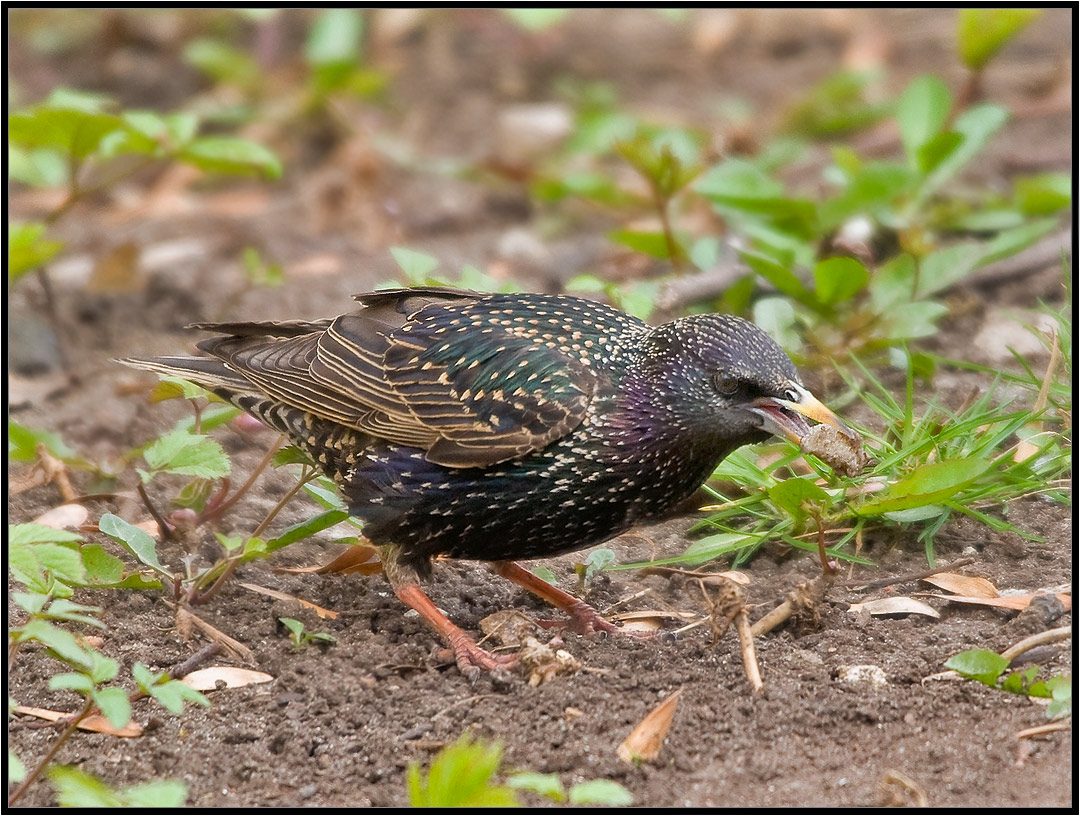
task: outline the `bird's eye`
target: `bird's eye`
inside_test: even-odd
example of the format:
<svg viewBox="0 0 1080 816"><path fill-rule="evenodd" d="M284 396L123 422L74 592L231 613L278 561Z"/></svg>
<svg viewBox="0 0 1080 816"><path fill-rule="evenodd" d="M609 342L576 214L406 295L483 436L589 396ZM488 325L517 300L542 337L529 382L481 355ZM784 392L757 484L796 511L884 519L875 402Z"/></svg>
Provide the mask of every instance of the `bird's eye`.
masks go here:
<svg viewBox="0 0 1080 816"><path fill-rule="evenodd" d="M713 378L716 391L721 395L727 397L733 396L739 389L740 385L739 381L736 377L723 373L716 373Z"/></svg>

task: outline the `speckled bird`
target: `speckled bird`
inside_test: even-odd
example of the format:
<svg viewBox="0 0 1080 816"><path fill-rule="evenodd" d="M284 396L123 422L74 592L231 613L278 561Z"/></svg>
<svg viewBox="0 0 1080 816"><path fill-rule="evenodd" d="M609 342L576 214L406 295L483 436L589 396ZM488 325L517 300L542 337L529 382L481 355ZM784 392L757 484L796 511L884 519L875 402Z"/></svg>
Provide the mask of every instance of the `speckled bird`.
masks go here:
<svg viewBox="0 0 1080 816"><path fill-rule="evenodd" d="M575 297L538 294L488 294L429 287L356 295L361 308L330 320L194 324L222 335L197 344L208 356L125 360L128 364L197 382L286 435L334 478L365 535L380 551L384 572L399 599L418 611L447 640L462 671L493 670L513 660L487 652L440 612L420 588L435 556L491 562L495 571L566 611L579 631L618 629L585 603L534 576L514 561L547 557L595 545L668 510L692 494L731 450L778 433L797 441L810 430L806 417L853 434L836 416L805 389L791 360L759 327L734 316L714 314L688 316L655 327L607 305Z"/></svg>

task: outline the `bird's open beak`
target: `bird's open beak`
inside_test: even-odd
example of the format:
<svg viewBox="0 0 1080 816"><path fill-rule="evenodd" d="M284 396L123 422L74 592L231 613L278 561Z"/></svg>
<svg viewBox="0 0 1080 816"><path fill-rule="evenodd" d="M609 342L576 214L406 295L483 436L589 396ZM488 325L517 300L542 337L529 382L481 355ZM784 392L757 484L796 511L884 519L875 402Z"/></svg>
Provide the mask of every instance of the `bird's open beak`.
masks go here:
<svg viewBox="0 0 1080 816"><path fill-rule="evenodd" d="M835 414L808 391L800 386L793 386L792 390L800 396L797 402L776 397L764 397L756 400L748 407L752 412L762 417L764 428L777 435L785 437L798 444L811 428L806 418L832 427L852 439L859 439L858 434L848 426Z"/></svg>

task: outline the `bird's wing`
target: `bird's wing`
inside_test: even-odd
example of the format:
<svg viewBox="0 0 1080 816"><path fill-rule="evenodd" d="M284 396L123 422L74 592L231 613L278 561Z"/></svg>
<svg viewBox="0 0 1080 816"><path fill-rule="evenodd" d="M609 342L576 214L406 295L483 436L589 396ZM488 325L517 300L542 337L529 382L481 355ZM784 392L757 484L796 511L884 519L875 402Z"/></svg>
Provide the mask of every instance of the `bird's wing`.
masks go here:
<svg viewBox="0 0 1080 816"><path fill-rule="evenodd" d="M529 454L570 432L581 422L598 385L596 375L581 359L537 340L521 321L510 326L488 302L476 295L434 289L387 292L359 298L366 308L303 331L300 324L240 324L203 327L227 331L229 335L200 343L200 348L218 357L269 396L294 407L390 441L426 449L428 460L450 467L485 467Z"/></svg>

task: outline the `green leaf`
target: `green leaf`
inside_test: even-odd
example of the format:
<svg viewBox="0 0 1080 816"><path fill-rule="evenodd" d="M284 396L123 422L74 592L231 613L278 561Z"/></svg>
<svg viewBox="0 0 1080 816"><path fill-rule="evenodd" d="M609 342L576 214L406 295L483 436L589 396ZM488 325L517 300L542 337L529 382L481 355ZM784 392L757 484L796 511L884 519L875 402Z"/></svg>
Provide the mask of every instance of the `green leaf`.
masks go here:
<svg viewBox="0 0 1080 816"><path fill-rule="evenodd" d="M51 690L58 690L62 689L74 691L87 695L93 694L95 690L95 684L86 674L73 672L66 672L54 675L49 678L47 686Z"/></svg>
<svg viewBox="0 0 1080 816"><path fill-rule="evenodd" d="M1069 207L1072 202L1071 177L1065 173L1051 173L1018 178L1014 180L1014 198L1017 205L1024 214L1034 216L1047 215Z"/></svg>
<svg viewBox="0 0 1080 816"><path fill-rule="evenodd" d="M946 121L952 105L951 94L943 81L935 76L925 75L915 78L907 87L897 102L896 116L900 131L902 141L910 163L914 166L919 166L918 156L920 150L940 132Z"/></svg>
<svg viewBox="0 0 1080 816"><path fill-rule="evenodd" d="M83 605L63 599L56 599L50 605L47 611L42 613L44 617L55 620L63 620L87 625L99 628L105 628L105 624L90 615L95 615L102 612L102 608Z"/></svg>
<svg viewBox="0 0 1080 816"><path fill-rule="evenodd" d="M804 502L823 502L828 504L829 496L822 488L808 479L798 478L790 478L773 485L767 490L772 501L798 520L806 517L807 513L803 506Z"/></svg>
<svg viewBox="0 0 1080 816"><path fill-rule="evenodd" d="M984 265L1016 254L1034 243L1057 228L1059 222L1054 218L1046 218L1029 222L1013 228L1001 231L991 240L983 245L979 265Z"/></svg>
<svg viewBox="0 0 1080 816"><path fill-rule="evenodd" d="M963 279L977 267L985 255L986 249L981 243L967 242L938 250L923 257L919 264L918 282L914 295L915 299L921 299L938 292Z"/></svg>
<svg viewBox="0 0 1080 816"><path fill-rule="evenodd" d="M438 259L430 255L403 247L391 247L390 252L401 270L411 282L422 283L439 265Z"/></svg>
<svg viewBox="0 0 1080 816"><path fill-rule="evenodd" d="M9 225L8 256L9 274L9 284L21 277L39 268L58 254L65 246L63 242L45 239L47 228L45 224L38 222L29 222L11 221Z"/></svg>
<svg viewBox="0 0 1080 816"><path fill-rule="evenodd" d="M72 766L49 765L46 772L56 791L57 801L61 807L71 807L84 809L121 807L125 804L119 794L97 778Z"/></svg>
<svg viewBox="0 0 1080 816"><path fill-rule="evenodd" d="M347 510L335 510L327 511L312 518L294 525L290 527L277 537L267 542L266 552L272 552L313 535L348 519L350 515Z"/></svg>
<svg viewBox="0 0 1080 816"><path fill-rule="evenodd" d="M634 799L632 794L620 784L603 778L579 783L572 786L569 792L569 804L574 805L601 805L619 807L626 807L631 805Z"/></svg>
<svg viewBox="0 0 1080 816"><path fill-rule="evenodd" d="M262 175L270 179L278 179L282 174L282 166L275 154L260 144L245 139L229 137L204 137L192 141L181 149L177 154L178 159L208 172L241 175Z"/></svg>
<svg viewBox="0 0 1080 816"><path fill-rule="evenodd" d="M818 208L819 227L824 232L836 228L853 216L865 214L880 218L892 208L894 201L911 190L918 178L914 170L900 163L879 161L868 163L849 176L846 186L834 197L823 202Z"/></svg>
<svg viewBox="0 0 1080 816"><path fill-rule="evenodd" d="M188 798L188 789L186 784L179 780L159 780L129 787L123 790L122 795L128 807L146 809L179 808L184 806Z"/></svg>
<svg viewBox="0 0 1080 816"><path fill-rule="evenodd" d="M140 662L136 662L132 668L132 675L139 689L145 693L149 694L150 687L153 686L164 673L155 674L146 666Z"/></svg>
<svg viewBox="0 0 1080 816"><path fill-rule="evenodd" d="M882 513L884 517L892 521L900 523L909 523L923 521L938 517L943 513L949 510L943 505L931 504L912 508Z"/></svg>
<svg viewBox="0 0 1080 816"><path fill-rule="evenodd" d="M57 188L65 185L69 174L69 167L62 154L55 149L47 148L28 149L9 143L8 152L9 180L41 188Z"/></svg>
<svg viewBox="0 0 1080 816"><path fill-rule="evenodd" d="M179 681L175 680L170 680L163 682L157 682L148 688L149 693L156 701L173 714L178 714L182 713L185 702L192 702L204 706L209 706L209 701L203 694Z"/></svg>
<svg viewBox="0 0 1080 816"><path fill-rule="evenodd" d="M364 25L364 18L360 10L348 8L337 8L321 11L316 18L309 32L304 51L306 61L311 65L320 66L344 63L355 64L360 60Z"/></svg>
<svg viewBox="0 0 1080 816"><path fill-rule="evenodd" d="M1055 719L1071 716L1071 699L1072 687L1071 678L1066 676L1057 676L1050 679L1047 684L1051 691L1051 702L1047 709L1048 718Z"/></svg>
<svg viewBox="0 0 1080 816"><path fill-rule="evenodd" d="M928 173L942 164L945 160L964 140L963 136L953 131L947 131L936 135L927 142L918 148L915 158L915 164L921 172Z"/></svg>
<svg viewBox="0 0 1080 816"><path fill-rule="evenodd" d="M970 457L963 459L947 460L919 466L902 479L894 483L889 489L866 502L853 508L858 515L869 516L937 503L955 496L962 488L976 480L992 466L992 461L979 457Z"/></svg>
<svg viewBox="0 0 1080 816"><path fill-rule="evenodd" d="M934 322L948 312L948 307L941 303L928 301L900 303L887 310L880 323L878 331L881 337L888 339L909 339L935 335L938 330Z"/></svg>
<svg viewBox="0 0 1080 816"><path fill-rule="evenodd" d="M150 534L112 514L104 514L99 521L99 530L119 542L141 562L168 578L172 580L173 576L159 561L156 551L156 542Z"/></svg>
<svg viewBox="0 0 1080 816"><path fill-rule="evenodd" d="M59 530L49 526L35 523L24 523L15 525L8 525L8 542L10 546L34 544L46 542L57 543L73 543L83 541L83 537L77 533L65 530Z"/></svg>
<svg viewBox="0 0 1080 816"><path fill-rule="evenodd" d="M279 617L278 620L290 631L292 640L296 643L299 643L303 637L304 624L299 620L287 617Z"/></svg>
<svg viewBox="0 0 1080 816"><path fill-rule="evenodd" d="M820 261L815 265L814 274L818 301L824 304L833 304L848 300L865 287L869 279L869 272L863 264L855 259L847 257L837 257Z"/></svg>
<svg viewBox="0 0 1080 816"><path fill-rule="evenodd" d="M276 468L291 464L300 464L315 468L317 466L311 456L294 445L287 445L276 452L272 459L272 465Z"/></svg>
<svg viewBox="0 0 1080 816"><path fill-rule="evenodd" d="M556 25L568 16L570 9L548 8L506 8L500 10L503 14L512 20L519 26L529 31L540 31Z"/></svg>
<svg viewBox="0 0 1080 816"><path fill-rule="evenodd" d="M871 307L877 313L883 313L900 303L904 303L913 300L916 282L916 266L914 258L908 254L900 254L891 259L876 270L870 280L868 286Z"/></svg>
<svg viewBox="0 0 1080 816"><path fill-rule="evenodd" d="M150 401L155 403L173 399L182 399L191 400L207 397L211 394L204 387L179 377L160 375L160 380L150 393Z"/></svg>
<svg viewBox="0 0 1080 816"><path fill-rule="evenodd" d="M586 585L590 584L596 575L615 562L616 557L614 552L607 548L599 548L592 551L587 557L585 562L584 581Z"/></svg>
<svg viewBox="0 0 1080 816"><path fill-rule="evenodd" d="M34 544L34 555L42 568L53 575L56 579L68 584L76 584L83 583L86 578L86 572L79 550L60 544L46 542Z"/></svg>
<svg viewBox="0 0 1080 816"><path fill-rule="evenodd" d="M516 807L518 803L515 792L509 787L492 785L491 780L501 764L502 745L476 741L466 732L454 743L441 750L432 761L426 777L422 775L418 765L410 763L407 772L409 800L412 807L501 807Z"/></svg>
<svg viewBox="0 0 1080 816"><path fill-rule="evenodd" d="M668 244L665 234L661 232L647 232L634 230L620 229L608 233L608 237L613 241L628 247L637 252L661 259L668 259L670 255ZM676 252L681 257L683 253L678 252L678 245L676 245Z"/></svg>
<svg viewBox="0 0 1080 816"><path fill-rule="evenodd" d="M206 436L193 434L177 429L159 438L143 451L143 457L152 470L211 479L224 477L230 472L231 464L220 444Z"/></svg>
<svg viewBox="0 0 1080 816"><path fill-rule="evenodd" d="M26 771L25 767L14 751L8 748L8 774L10 783L18 783L23 781L26 776Z"/></svg>
<svg viewBox="0 0 1080 816"><path fill-rule="evenodd" d="M757 535L740 533L725 532L704 537L692 543L680 556L670 559L664 559L653 563L685 563L691 565L701 564L760 543L761 537Z"/></svg>
<svg viewBox="0 0 1080 816"><path fill-rule="evenodd" d="M128 694L124 689L117 687L109 687L96 692L93 696L95 701L104 715L115 728L124 728L131 720L131 708Z"/></svg>
<svg viewBox="0 0 1080 816"><path fill-rule="evenodd" d="M250 54L213 37L203 37L192 40L183 48L183 57L187 62L217 81L246 86L253 84L260 79L260 68Z"/></svg>
<svg viewBox="0 0 1080 816"><path fill-rule="evenodd" d="M542 580L550 584L557 585L559 581L558 577L554 571L549 568L542 565L538 565L531 568L530 571L536 576Z"/></svg>
<svg viewBox="0 0 1080 816"><path fill-rule="evenodd" d="M1010 661L996 653L988 650L976 649L963 652L948 659L945 663L945 667L957 672L962 675L988 685L995 685L997 679L1008 667Z"/></svg>
<svg viewBox="0 0 1080 816"><path fill-rule="evenodd" d="M958 13L958 46L961 58L968 67L974 70L981 70L997 53L1007 43L1025 27L1042 14L1042 9L1018 8L978 8L974 9L961 9Z"/></svg>
<svg viewBox="0 0 1080 816"><path fill-rule="evenodd" d="M817 305L816 301L796 275L780 264L761 254L749 251L741 251L739 256L756 273L771 283L781 292L801 303L809 305Z"/></svg>
<svg viewBox="0 0 1080 816"><path fill-rule="evenodd" d="M513 774L506 779L506 784L513 789L526 791L549 798L557 802L562 802L566 800L565 789L557 773L544 774L532 772L518 772Z"/></svg>
<svg viewBox="0 0 1080 816"><path fill-rule="evenodd" d="M796 325L796 312L788 299L780 297L766 297L758 300L754 303L752 312L753 322L766 332L783 348L789 351L797 351L802 345Z"/></svg>
<svg viewBox="0 0 1080 816"><path fill-rule="evenodd" d="M46 621L38 618L29 620L21 629L21 640L34 640L41 643L57 657L70 665L89 670L94 664L94 660L90 652L81 646L73 634Z"/></svg>
<svg viewBox="0 0 1080 816"><path fill-rule="evenodd" d="M120 559L110 554L99 544L93 543L81 547L82 560L86 570L86 585L111 585L123 580L124 564Z"/></svg>
<svg viewBox="0 0 1080 816"><path fill-rule="evenodd" d="M917 209L935 192L980 152L990 139L1007 121L1009 114L1004 108L991 104L983 104L970 107L957 116L953 123L953 131L961 135L964 139L938 162L937 166L930 172L919 187L917 195L910 206Z"/></svg>
<svg viewBox="0 0 1080 816"><path fill-rule="evenodd" d="M11 142L33 148L47 147L58 150L77 159L83 159L97 150L102 141L107 135L124 127L123 121L118 117L110 114L90 112L66 108L40 106L32 110L10 115L8 121L8 135Z"/></svg>

